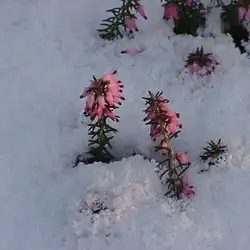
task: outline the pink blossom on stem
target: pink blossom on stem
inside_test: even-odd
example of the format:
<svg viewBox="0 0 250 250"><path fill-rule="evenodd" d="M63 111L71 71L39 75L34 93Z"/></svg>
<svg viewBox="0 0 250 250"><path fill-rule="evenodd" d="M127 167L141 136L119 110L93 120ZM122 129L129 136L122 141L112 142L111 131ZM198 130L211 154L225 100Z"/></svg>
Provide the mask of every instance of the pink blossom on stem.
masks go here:
<svg viewBox="0 0 250 250"><path fill-rule="evenodd" d="M136 23L136 19L128 17L125 19L125 23L127 27L130 32L133 32L133 30L138 31L138 29Z"/></svg>
<svg viewBox="0 0 250 250"><path fill-rule="evenodd" d="M165 7L164 18L167 19L173 19L178 20L179 18L178 8L174 5L166 5Z"/></svg>
<svg viewBox="0 0 250 250"><path fill-rule="evenodd" d="M198 74L202 69L202 67L197 63L193 63L193 64L188 66L188 69L191 74Z"/></svg>
<svg viewBox="0 0 250 250"><path fill-rule="evenodd" d="M116 83L117 81L116 77L114 73L108 73L104 75L101 77L102 82L103 81L107 81L111 83Z"/></svg>
<svg viewBox="0 0 250 250"><path fill-rule="evenodd" d="M191 195L195 194L195 193L192 186L189 185L188 180L186 176L183 176L182 179L183 186L183 190L181 194L181 198L184 198Z"/></svg>
<svg viewBox="0 0 250 250"><path fill-rule="evenodd" d="M105 111L105 116L106 114L109 118L114 119L116 118L116 115L111 111L107 109Z"/></svg>
<svg viewBox="0 0 250 250"><path fill-rule="evenodd" d="M105 101L104 96L98 96L97 100L99 107L101 107L103 110L105 107Z"/></svg>
<svg viewBox="0 0 250 250"><path fill-rule="evenodd" d="M147 19L147 17L145 13L145 7L143 5L139 4L136 10L146 21Z"/></svg>
<svg viewBox="0 0 250 250"><path fill-rule="evenodd" d="M87 105L86 103L87 109L92 109L93 105L94 105L95 97L94 93L90 93L87 98Z"/></svg>
<svg viewBox="0 0 250 250"><path fill-rule="evenodd" d="M176 154L176 158L179 162L180 161L181 164L185 165L189 164L189 161L187 156L183 153L178 153Z"/></svg>
<svg viewBox="0 0 250 250"><path fill-rule="evenodd" d="M238 10L239 21L242 21L245 17L247 13L247 11L244 7L240 7Z"/></svg>
<svg viewBox="0 0 250 250"><path fill-rule="evenodd" d="M170 133L175 134L177 133L177 129L175 124L173 123L169 123L167 127Z"/></svg>

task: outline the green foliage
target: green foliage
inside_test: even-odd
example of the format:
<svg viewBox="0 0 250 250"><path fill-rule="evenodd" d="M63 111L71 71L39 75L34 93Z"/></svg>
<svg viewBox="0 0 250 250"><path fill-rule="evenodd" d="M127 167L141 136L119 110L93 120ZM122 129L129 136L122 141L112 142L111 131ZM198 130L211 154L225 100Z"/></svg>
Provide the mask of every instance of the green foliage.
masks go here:
<svg viewBox="0 0 250 250"><path fill-rule="evenodd" d="M114 136L109 134L114 134L118 131L116 129L107 124L107 121L108 117L104 116L103 117L99 119L98 118L96 122L92 124L88 124L88 131L89 129L88 135L92 137L89 140L89 145L88 143L89 149L87 153L86 154L90 156L88 158L84 155L78 155L76 158L75 163L73 167L77 167L79 163L91 164L95 162L99 162L108 163L115 159L113 155L110 153L109 149L112 149L112 146L110 142L114 137Z"/></svg>
<svg viewBox="0 0 250 250"><path fill-rule="evenodd" d="M125 22L125 17L127 16L131 18L136 19L136 15L132 12L135 11L139 4L139 0L121 0L122 4L122 6L107 10L106 12L112 15L108 18L103 20L102 19L101 26L105 26L103 28L96 30L100 33L99 35L102 39L109 40L113 40L117 38L122 38L124 34L127 30Z"/></svg>
<svg viewBox="0 0 250 250"><path fill-rule="evenodd" d="M219 163L220 160L223 159L223 155L227 152L227 146L223 145L222 144L221 140L220 138L217 142L211 141L206 143L209 145L203 148L203 152L200 156L200 158L203 162L207 162L209 166L211 166Z"/></svg>
<svg viewBox="0 0 250 250"><path fill-rule="evenodd" d="M187 34L195 36L197 36L197 31L199 27L204 27L206 22L205 13L205 9L202 3L198 3L194 0L192 2L190 6L188 6L185 0L161 0L161 2L164 2L163 6L171 5L175 5L178 8L179 12L179 17L177 20L173 20L175 25L174 30L173 30L175 34Z"/></svg>

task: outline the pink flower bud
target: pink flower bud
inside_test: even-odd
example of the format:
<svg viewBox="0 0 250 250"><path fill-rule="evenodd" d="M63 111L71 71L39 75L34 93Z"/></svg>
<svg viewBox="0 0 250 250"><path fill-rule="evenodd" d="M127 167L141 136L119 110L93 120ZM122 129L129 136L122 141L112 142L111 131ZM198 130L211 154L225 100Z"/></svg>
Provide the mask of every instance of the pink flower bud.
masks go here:
<svg viewBox="0 0 250 250"><path fill-rule="evenodd" d="M189 161L187 156L183 153L178 153L177 155L176 153L176 158L179 162L180 161L181 164L185 165L189 164Z"/></svg>
<svg viewBox="0 0 250 250"><path fill-rule="evenodd" d="M103 108L99 106L97 109L96 113L99 120L101 117L102 117L104 112L103 113Z"/></svg>
<svg viewBox="0 0 250 250"><path fill-rule="evenodd" d="M93 107L95 99L95 97L94 93L90 93L87 98L87 103L86 104L88 109L91 109Z"/></svg>
<svg viewBox="0 0 250 250"><path fill-rule="evenodd" d="M186 0L187 6L191 7L190 6L192 5L192 1L194 0Z"/></svg>
<svg viewBox="0 0 250 250"><path fill-rule="evenodd" d="M105 116L106 114L109 118L114 119L116 118L116 115L114 113L107 109L105 112Z"/></svg>
<svg viewBox="0 0 250 250"><path fill-rule="evenodd" d="M136 20L128 17L125 19L125 23L127 27L129 30L129 31L133 31L133 29L137 31L138 29L136 24Z"/></svg>
<svg viewBox="0 0 250 250"><path fill-rule="evenodd" d="M173 5L169 4L171 5L166 5L165 7L165 11L164 16L165 18L178 20L179 18L178 10L176 6L174 5Z"/></svg>
<svg viewBox="0 0 250 250"><path fill-rule="evenodd" d="M98 96L97 101L99 106L103 109L105 108L105 101L104 96Z"/></svg>
<svg viewBox="0 0 250 250"><path fill-rule="evenodd" d="M240 7L238 10L239 21L242 21L245 17L247 13L247 11L244 7Z"/></svg>
<svg viewBox="0 0 250 250"><path fill-rule="evenodd" d="M112 94L110 94L112 93L108 91L107 93L106 91L106 99L109 105L112 106L114 105L114 99Z"/></svg>
<svg viewBox="0 0 250 250"><path fill-rule="evenodd" d="M115 76L116 75L112 73L108 73L104 75L101 77L102 82L103 81L106 81L110 83L110 84L118 82L117 81L117 80Z"/></svg>
<svg viewBox="0 0 250 250"><path fill-rule="evenodd" d="M139 4L136 10L146 21L147 19L147 17L145 13L145 9L143 5Z"/></svg>
<svg viewBox="0 0 250 250"><path fill-rule="evenodd" d="M169 123L167 127L170 133L171 132L172 134L176 134L177 132L176 125L172 123Z"/></svg>

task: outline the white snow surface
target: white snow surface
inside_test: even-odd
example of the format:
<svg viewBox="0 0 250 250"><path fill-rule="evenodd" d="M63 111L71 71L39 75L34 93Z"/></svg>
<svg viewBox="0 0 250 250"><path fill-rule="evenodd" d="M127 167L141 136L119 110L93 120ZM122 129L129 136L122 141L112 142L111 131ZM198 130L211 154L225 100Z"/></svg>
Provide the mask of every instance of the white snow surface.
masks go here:
<svg viewBox="0 0 250 250"><path fill-rule="evenodd" d="M250 131L250 105L249 70L250 62L246 55L242 55L235 49L231 38L219 33L218 10L211 13L206 34L214 34L215 38L208 37L174 36L170 26L163 21L160 1L142 0L147 10L148 21L139 19L138 24L140 31L133 40L124 39L111 42L99 40L96 31L101 20L106 17L105 10L120 5L118 0L93 1L87 0L0 0L0 7L0 148L0 250L113 250L117 249L160 250L239 250L248 249L250 241L249 197ZM163 197L164 190L154 170L157 163L145 160L139 155L131 157L133 151L149 156L153 155L153 146L148 134L148 128L142 123L144 102L141 98L149 91L163 91L173 109L181 114L180 120L183 124L183 131L173 143L176 150L187 152L193 165L188 174L191 184L195 186L196 196L179 203ZM78 98L93 75L100 75L118 69L118 76L125 86L124 95L126 99L118 112L121 117L120 123L116 125L119 131L114 140L114 153L122 160L108 165L97 163L72 169L74 156L87 150L88 140L86 122L82 124L80 115L84 104ZM215 74L204 79L188 76L183 70L185 57L200 45L204 46L205 51L215 55L220 64ZM228 145L229 151L226 161L204 174L196 174L202 165L197 159L207 140L220 138ZM101 213L92 215L88 207L92 206L92 200L99 197L106 207ZM145 52L136 56L121 55L119 51L129 48L146 48Z"/></svg>

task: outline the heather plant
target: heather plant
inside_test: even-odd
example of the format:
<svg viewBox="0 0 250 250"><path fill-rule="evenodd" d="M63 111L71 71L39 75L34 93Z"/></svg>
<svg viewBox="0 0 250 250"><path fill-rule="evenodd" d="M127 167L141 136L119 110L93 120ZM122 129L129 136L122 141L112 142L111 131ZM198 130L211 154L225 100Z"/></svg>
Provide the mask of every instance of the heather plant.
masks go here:
<svg viewBox="0 0 250 250"><path fill-rule="evenodd" d="M186 60L186 64L185 66L191 74L196 74L202 76L212 74L215 70L216 66L219 64L212 53L204 53L204 50L202 46L201 48L197 48L195 52L189 53L189 54Z"/></svg>
<svg viewBox="0 0 250 250"><path fill-rule="evenodd" d="M164 2L162 6L164 7L164 14L163 19L167 20L172 19L174 22L174 30L173 30L175 34L189 34L195 36L197 36L197 32L199 27L204 27L205 25L206 20L205 15L205 9L202 3L198 0L161 0L161 2Z"/></svg>
<svg viewBox="0 0 250 250"><path fill-rule="evenodd" d="M166 195L171 197L175 197L179 199L189 195L194 194L193 187L189 185L187 177L184 175L185 171L190 167L190 163L185 153L179 153L175 152L171 144L171 139L177 137L182 127L178 119L179 118L179 114L173 111L167 106L168 100L162 97L162 93L158 92L159 93L154 94L149 91L149 97L143 97L145 104L147 107L145 111L146 115L144 119L147 125L150 125L150 136L153 141L158 141L158 143L155 147L155 150L160 152L166 158L158 164L157 169L160 175L160 178L165 185L167 186Z"/></svg>
<svg viewBox="0 0 250 250"><path fill-rule="evenodd" d="M90 81L91 85L85 89L83 93L79 98L87 98L85 108L84 115L90 118L91 123L88 126L89 133L88 133L90 137L89 142L89 149L87 153L88 157L81 158L83 157L79 156L75 165L82 161L87 164L95 162L101 162L108 163L114 159L114 157L110 151L112 148L111 142L117 130L110 125L110 121L115 122L119 122L119 116L115 115L115 111L121 103L122 105L121 101L126 99L121 95L123 87L120 81L116 79L116 71L104 75L98 79L95 77Z"/></svg>
<svg viewBox="0 0 250 250"><path fill-rule="evenodd" d="M202 153L199 157L201 160L203 162L208 164L208 168L207 169L203 169L199 172L204 172L209 170L211 166L218 164L223 158L224 156L227 152L227 146L222 144L222 140L220 139L216 142L215 143L212 139L210 142L207 142L207 146L203 148L203 152Z"/></svg>
<svg viewBox="0 0 250 250"><path fill-rule="evenodd" d="M104 28L98 29L99 35L102 39L109 40L113 40L117 38L121 38L123 37L125 33L132 34L136 31L138 31L138 28L136 23L137 17L136 15L137 13L145 19L147 19L144 6L140 4L140 0L121 0L122 4L120 7L113 8L106 11L107 12L111 14L111 16L106 19L102 20L101 25Z"/></svg>

